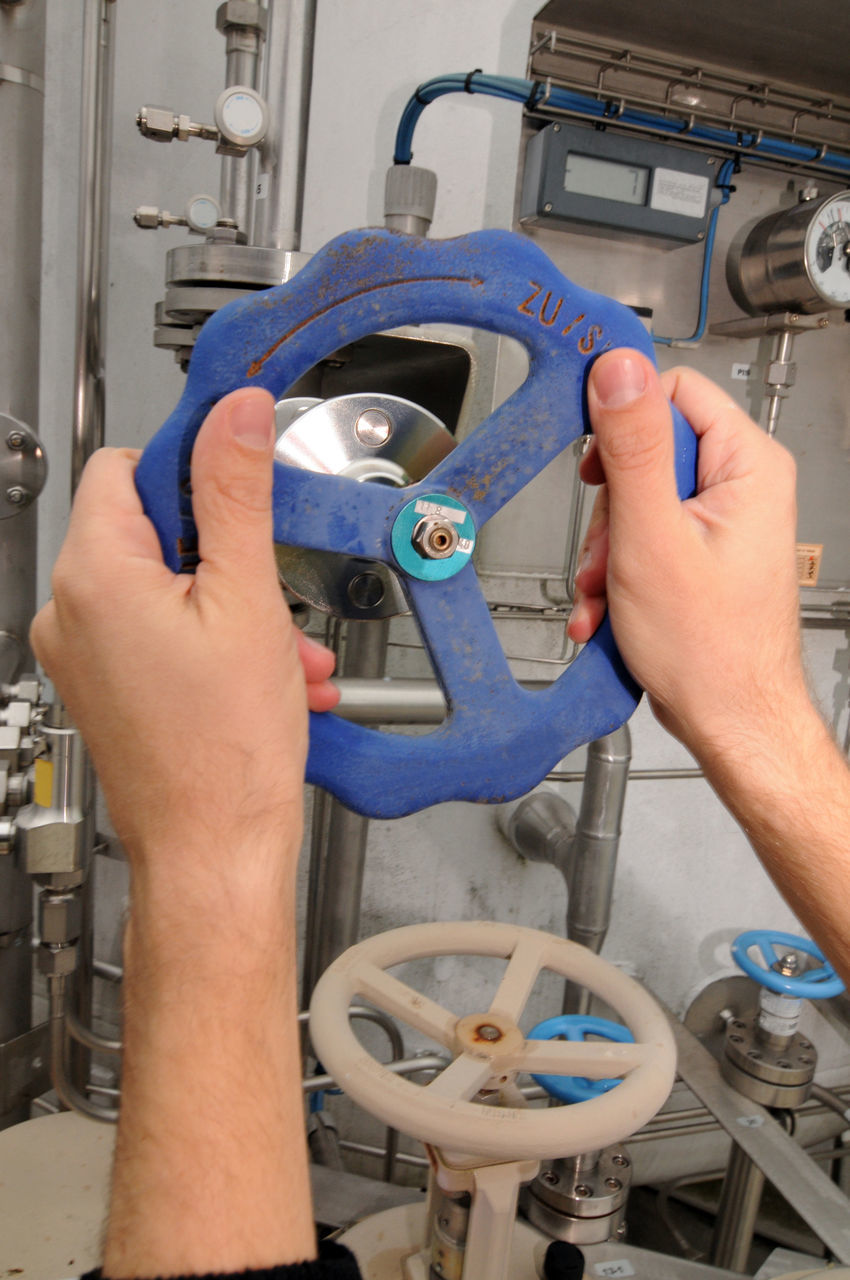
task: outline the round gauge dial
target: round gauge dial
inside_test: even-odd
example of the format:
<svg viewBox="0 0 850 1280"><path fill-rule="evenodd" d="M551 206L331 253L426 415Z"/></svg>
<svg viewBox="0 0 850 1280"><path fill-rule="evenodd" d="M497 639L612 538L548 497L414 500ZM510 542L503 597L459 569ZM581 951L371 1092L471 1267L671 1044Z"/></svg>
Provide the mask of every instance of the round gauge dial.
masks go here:
<svg viewBox="0 0 850 1280"><path fill-rule="evenodd" d="M251 87L238 85L226 88L219 97L215 106L215 121L224 139L231 144L247 147L254 146L262 140L268 129L268 109L262 97Z"/></svg>
<svg viewBox="0 0 850 1280"><path fill-rule="evenodd" d="M850 193L844 192L823 203L809 225L805 245L805 257L808 274L813 286L826 301L837 307L850 307Z"/></svg>

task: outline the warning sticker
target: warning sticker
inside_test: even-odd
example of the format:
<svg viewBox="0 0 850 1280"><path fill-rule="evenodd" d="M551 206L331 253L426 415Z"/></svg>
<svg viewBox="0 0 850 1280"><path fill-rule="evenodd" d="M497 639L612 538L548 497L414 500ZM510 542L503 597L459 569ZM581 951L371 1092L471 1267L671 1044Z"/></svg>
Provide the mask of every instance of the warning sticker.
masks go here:
<svg viewBox="0 0 850 1280"><path fill-rule="evenodd" d="M796 547L798 585L812 587L817 585L823 549L823 544L802 544L798 543Z"/></svg>
<svg viewBox="0 0 850 1280"><path fill-rule="evenodd" d="M702 219L705 214L709 188L709 180L707 176L697 175L659 167L654 170L650 203L650 207L657 210Z"/></svg>

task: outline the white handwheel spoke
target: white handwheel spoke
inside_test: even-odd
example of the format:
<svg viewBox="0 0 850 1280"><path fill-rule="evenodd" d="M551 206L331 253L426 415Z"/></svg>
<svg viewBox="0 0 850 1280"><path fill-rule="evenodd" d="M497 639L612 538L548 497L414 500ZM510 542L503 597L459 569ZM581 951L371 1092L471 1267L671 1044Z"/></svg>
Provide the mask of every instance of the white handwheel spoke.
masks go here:
<svg viewBox="0 0 850 1280"><path fill-rule="evenodd" d="M523 1010L542 967L546 944L536 938L522 937L513 952L504 975L490 1007L490 1012L509 1018L514 1022L518 1022Z"/></svg>
<svg viewBox="0 0 850 1280"><path fill-rule="evenodd" d="M491 1063L466 1054L461 1054L425 1088L428 1096L438 1096L445 1099L470 1101L491 1076L493 1068Z"/></svg>
<svg viewBox="0 0 850 1280"><path fill-rule="evenodd" d="M421 1032L445 1047L452 1048L454 1041L454 1029L457 1022L457 1016L389 974L374 964L366 962L359 967L357 977L357 992L385 1012Z"/></svg>
<svg viewBox="0 0 850 1280"><path fill-rule="evenodd" d="M536 1074L555 1074L600 1079L623 1076L652 1059L656 1051L652 1045L603 1041L576 1042L553 1040L527 1040L516 1055L510 1055L510 1068Z"/></svg>

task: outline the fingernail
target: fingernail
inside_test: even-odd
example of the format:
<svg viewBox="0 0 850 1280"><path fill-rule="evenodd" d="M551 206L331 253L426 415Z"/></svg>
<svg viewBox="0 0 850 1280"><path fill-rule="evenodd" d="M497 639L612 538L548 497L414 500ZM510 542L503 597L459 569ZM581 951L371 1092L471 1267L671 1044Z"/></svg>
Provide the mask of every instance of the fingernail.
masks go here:
<svg viewBox="0 0 850 1280"><path fill-rule="evenodd" d="M253 395L234 399L229 407L228 422L233 437L248 447L257 450L267 451L273 440L275 428L274 416L265 400Z"/></svg>
<svg viewBox="0 0 850 1280"><path fill-rule="evenodd" d="M591 374L595 394L600 407L610 409L621 409L630 405L646 391L646 368L644 363L628 356L609 358L596 364Z"/></svg>

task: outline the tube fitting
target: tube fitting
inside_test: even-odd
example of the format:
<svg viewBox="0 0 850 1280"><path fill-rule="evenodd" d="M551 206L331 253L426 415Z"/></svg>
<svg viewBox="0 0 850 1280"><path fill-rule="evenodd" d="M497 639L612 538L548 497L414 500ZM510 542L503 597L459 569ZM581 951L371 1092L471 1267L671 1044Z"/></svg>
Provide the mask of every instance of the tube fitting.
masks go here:
<svg viewBox="0 0 850 1280"><path fill-rule="evenodd" d="M426 237L434 215L437 185L437 177L433 171L409 165L393 165L387 171L385 187L384 218L387 229Z"/></svg>

